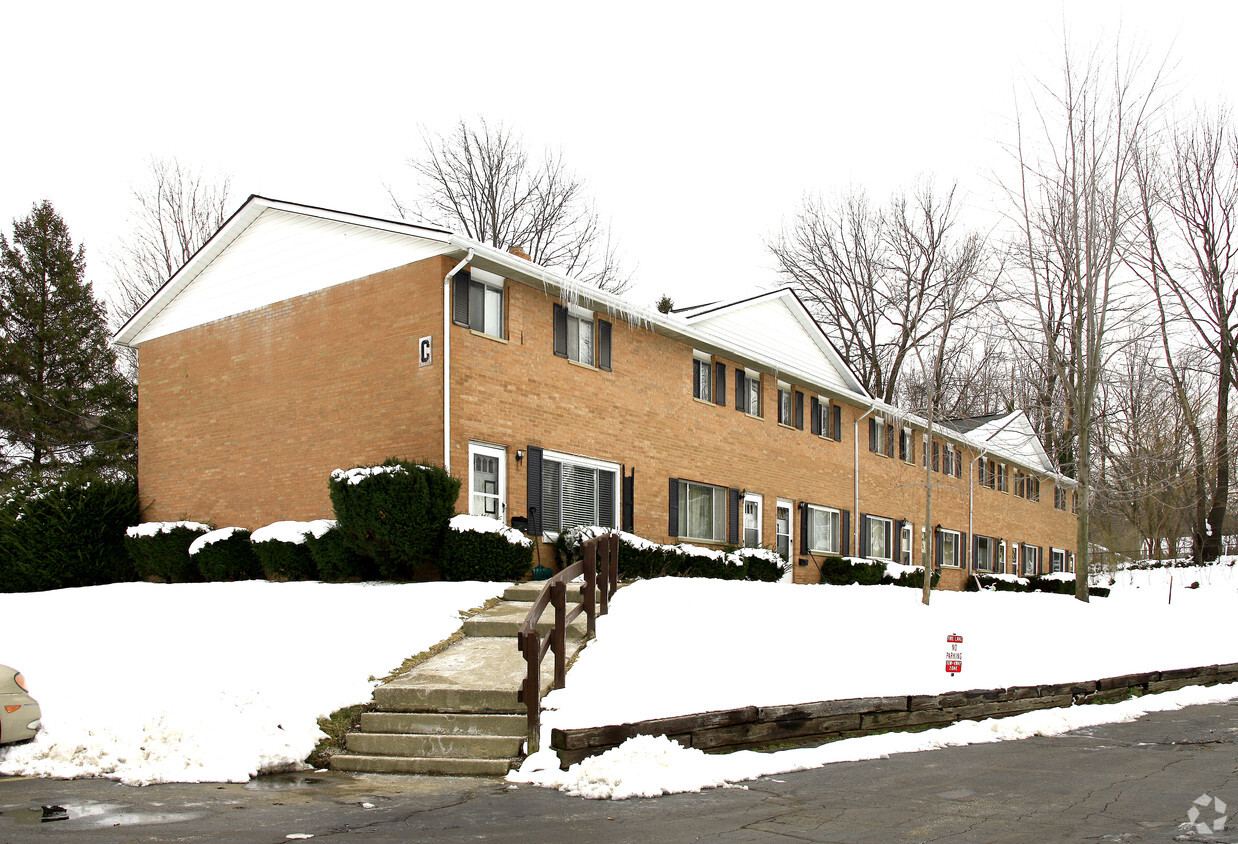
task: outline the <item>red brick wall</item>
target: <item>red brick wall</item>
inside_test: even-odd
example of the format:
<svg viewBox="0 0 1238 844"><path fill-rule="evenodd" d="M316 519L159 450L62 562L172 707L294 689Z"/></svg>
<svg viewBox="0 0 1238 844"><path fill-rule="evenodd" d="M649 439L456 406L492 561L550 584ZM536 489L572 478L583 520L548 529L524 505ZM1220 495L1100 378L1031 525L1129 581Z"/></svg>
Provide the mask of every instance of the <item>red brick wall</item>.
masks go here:
<svg viewBox="0 0 1238 844"><path fill-rule="evenodd" d="M376 462L390 456L441 461L442 280L454 262L438 257L145 343L140 349L140 487L149 519L193 518L253 528L276 520L330 517L327 478L331 470ZM692 347L613 317L612 372L577 364L553 355L552 305L559 300L536 288L509 282L506 287L506 334L502 341L452 325L452 472L463 481L459 510L468 510L469 440L506 447L508 517L527 513L526 465L517 465L516 450L534 446L618 463L635 473L635 530L644 537L667 542L668 477L749 490L762 495L762 541L773 545L777 497L851 511L851 553L860 512L913 522L916 538L924 521L924 473L917 458L913 464L868 452L867 419L859 419L860 500L855 512L856 408L842 406L842 443L811 435L806 395L804 431L777 424L775 377L763 374L761 419L735 410L736 364L727 359L727 402L723 407L692 398ZM968 522L968 489L975 466L966 463L960 480L933 471L933 523L967 534L977 533L1046 547L1041 567L1047 571L1049 546L1074 549L1074 516L1053 509L1052 483L1042 482L1039 503L975 486L974 526ZM418 367L417 338L433 337L434 363ZM796 581L816 582L819 573L813 564L795 567ZM946 571L943 585L961 587L966 572ZM796 509L792 540L798 559L800 525Z"/></svg>
<svg viewBox="0 0 1238 844"><path fill-rule="evenodd" d="M442 281L451 265L444 259L431 259L146 342L139 350L139 487L147 521L190 518L252 529L277 520L332 517L327 478L332 470L370 464L391 457L442 459L441 406ZM419 367L418 338L433 336L433 365Z"/></svg>

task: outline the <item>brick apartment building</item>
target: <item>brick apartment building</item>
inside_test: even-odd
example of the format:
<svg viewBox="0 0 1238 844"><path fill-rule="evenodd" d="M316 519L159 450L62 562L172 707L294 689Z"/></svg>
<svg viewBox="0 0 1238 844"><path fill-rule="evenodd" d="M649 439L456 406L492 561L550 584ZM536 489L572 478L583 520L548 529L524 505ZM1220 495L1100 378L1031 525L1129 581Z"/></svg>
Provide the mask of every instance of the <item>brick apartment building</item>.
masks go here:
<svg viewBox="0 0 1238 844"><path fill-rule="evenodd" d="M495 516L547 538L576 523L612 524L657 541L774 546L792 559L796 582L816 582L820 557L833 553L922 564L927 476L933 487L932 555L947 588L960 588L971 571L1027 574L1072 569L1076 522L1073 483L1054 472L1024 413L945 422L926 437L924 420L872 399L789 289L663 314L581 285L520 257L441 230L254 197L120 329L116 341L139 350L139 487L149 521L186 518L254 528L277 520L331 517L327 480L332 470L379 462L390 456L443 463L463 482L459 510Z"/></svg>

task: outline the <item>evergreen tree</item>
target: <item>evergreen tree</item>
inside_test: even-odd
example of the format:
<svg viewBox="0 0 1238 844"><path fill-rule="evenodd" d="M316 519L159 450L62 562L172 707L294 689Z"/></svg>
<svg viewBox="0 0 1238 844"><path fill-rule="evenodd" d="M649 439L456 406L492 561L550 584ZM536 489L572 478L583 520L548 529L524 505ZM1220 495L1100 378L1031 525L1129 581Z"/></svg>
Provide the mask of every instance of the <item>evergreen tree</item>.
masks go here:
<svg viewBox="0 0 1238 844"><path fill-rule="evenodd" d="M14 221L11 242L0 232L0 429L5 474L11 477L61 475L74 468L91 472L132 472L136 442L136 410L133 389L119 374L107 333L105 307L94 298L91 286L85 279L85 248L73 244L67 226L47 200L34 206L28 217Z"/></svg>

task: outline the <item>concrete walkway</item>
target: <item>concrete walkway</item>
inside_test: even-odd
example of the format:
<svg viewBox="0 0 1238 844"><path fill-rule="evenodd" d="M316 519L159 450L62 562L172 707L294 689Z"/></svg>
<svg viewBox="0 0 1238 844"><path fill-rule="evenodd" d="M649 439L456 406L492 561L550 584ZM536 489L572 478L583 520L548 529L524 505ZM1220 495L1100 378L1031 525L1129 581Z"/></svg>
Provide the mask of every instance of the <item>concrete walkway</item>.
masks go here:
<svg viewBox="0 0 1238 844"><path fill-rule="evenodd" d="M527 669L515 638L543 585L532 581L507 588L500 603L463 622L464 638L373 691L376 710L361 715L360 730L347 735L347 752L333 756L330 765L336 770L375 773L470 775L503 775L520 760L527 733L526 709L517 699ZM584 644L586 618L582 613L569 627L567 641L569 660ZM553 654L548 653L542 665L542 695L550 690L553 680ZM537 627L544 636L553 626L554 608L548 608ZM569 586L569 601L578 600L580 585Z"/></svg>

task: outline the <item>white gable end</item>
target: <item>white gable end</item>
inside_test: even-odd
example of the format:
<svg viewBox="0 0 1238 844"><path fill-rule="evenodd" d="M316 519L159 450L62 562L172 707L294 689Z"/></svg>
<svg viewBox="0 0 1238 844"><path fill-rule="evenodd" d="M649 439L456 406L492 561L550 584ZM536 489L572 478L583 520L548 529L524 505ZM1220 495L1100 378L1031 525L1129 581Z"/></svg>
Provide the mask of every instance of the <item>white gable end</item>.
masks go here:
<svg viewBox="0 0 1238 844"><path fill-rule="evenodd" d="M1021 411L1016 411L1008 416L989 422L973 431L970 435L972 439L987 443L1000 452L1015 458L1027 466L1049 472L1055 471L1026 414Z"/></svg>
<svg viewBox="0 0 1238 844"><path fill-rule="evenodd" d="M752 356L766 361L782 363L788 371L812 379L814 383L845 393L858 392L831 361L819 344L781 298L771 298L713 314L707 314L692 320L693 327L703 335L715 341L721 346L749 351Z"/></svg>
<svg viewBox="0 0 1238 844"><path fill-rule="evenodd" d="M147 323L130 342L134 344L258 308L447 252L447 244L423 238L307 215L267 208L225 249Z"/></svg>

